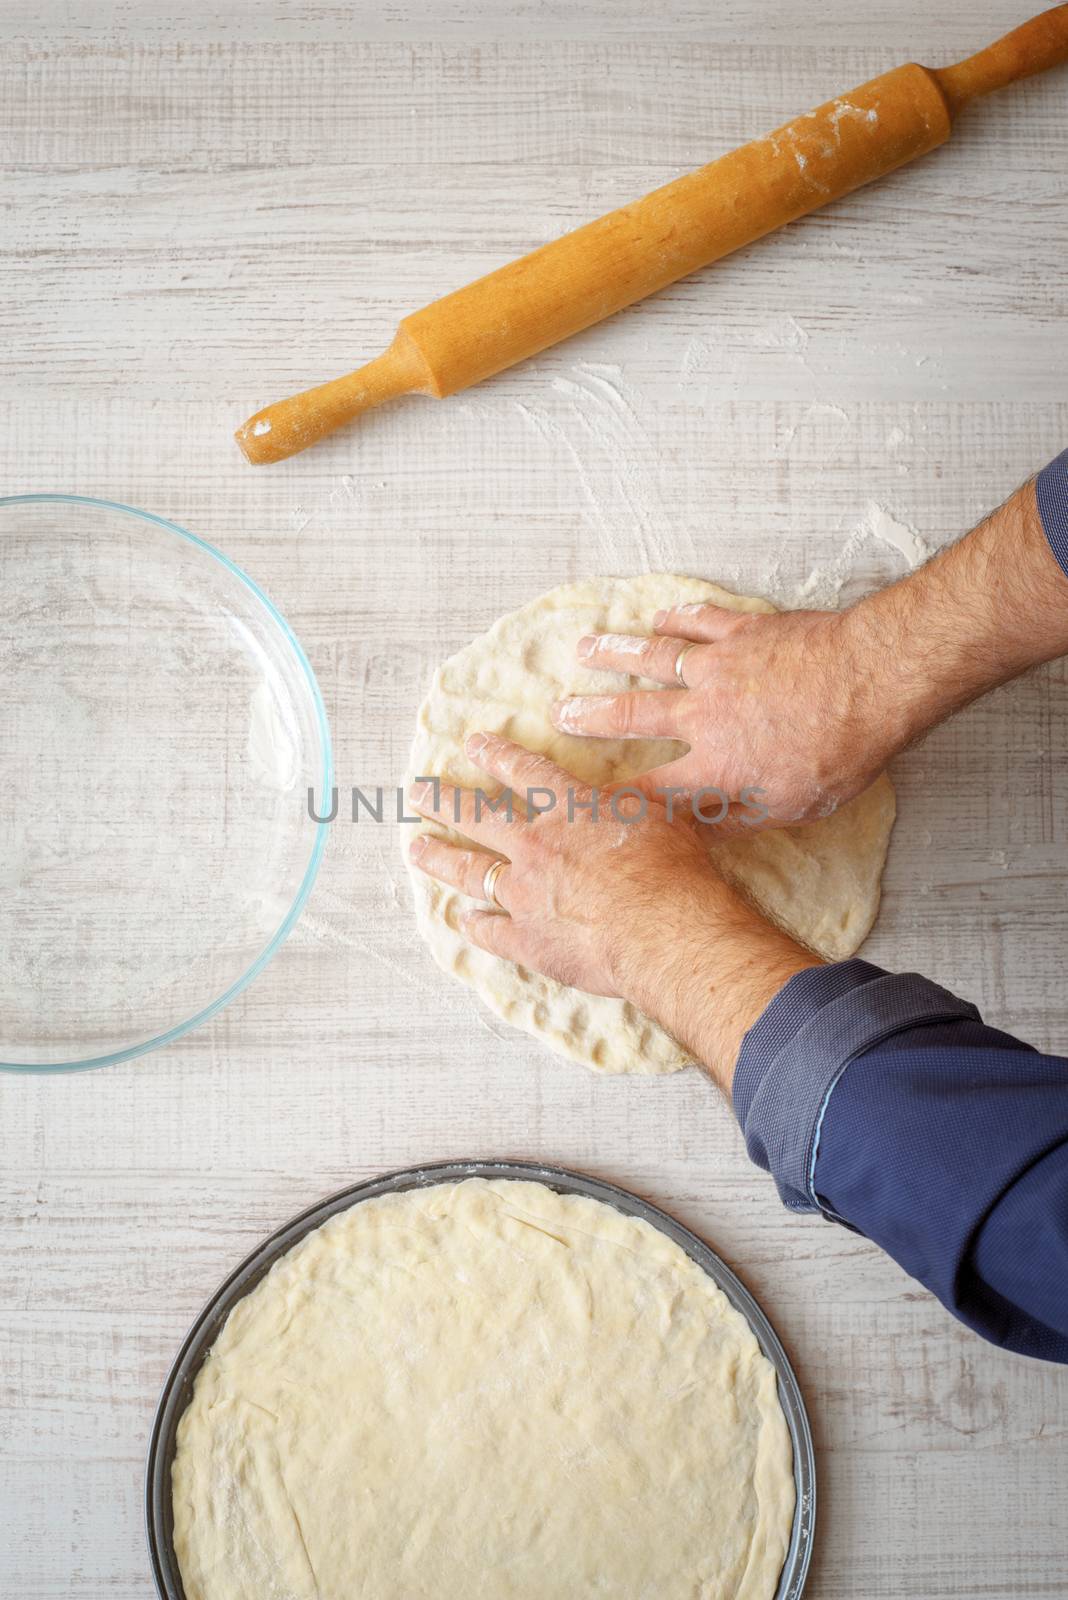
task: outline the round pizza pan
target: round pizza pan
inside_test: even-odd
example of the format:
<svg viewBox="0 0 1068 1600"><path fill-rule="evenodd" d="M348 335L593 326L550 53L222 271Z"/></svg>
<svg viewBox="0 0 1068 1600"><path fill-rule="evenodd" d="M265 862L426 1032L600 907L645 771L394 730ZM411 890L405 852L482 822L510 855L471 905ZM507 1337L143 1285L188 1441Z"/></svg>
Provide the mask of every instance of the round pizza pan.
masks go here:
<svg viewBox="0 0 1068 1600"><path fill-rule="evenodd" d="M651 1224L683 1249L715 1282L748 1323L761 1348L777 1372L779 1397L792 1442L796 1501L792 1533L775 1600L798 1600L804 1589L814 1541L817 1495L813 1438L800 1387L782 1345L765 1313L735 1274L709 1246L659 1208L615 1185L570 1170L534 1163L495 1161L453 1161L399 1171L354 1185L314 1205L270 1236L225 1280L201 1312L186 1337L164 1385L150 1438L146 1475L146 1527L152 1569L160 1600L187 1600L173 1546L171 1475L179 1420L191 1398L196 1376L234 1306L257 1285L279 1258L334 1215L366 1199L475 1177L538 1182L560 1193L588 1196Z"/></svg>

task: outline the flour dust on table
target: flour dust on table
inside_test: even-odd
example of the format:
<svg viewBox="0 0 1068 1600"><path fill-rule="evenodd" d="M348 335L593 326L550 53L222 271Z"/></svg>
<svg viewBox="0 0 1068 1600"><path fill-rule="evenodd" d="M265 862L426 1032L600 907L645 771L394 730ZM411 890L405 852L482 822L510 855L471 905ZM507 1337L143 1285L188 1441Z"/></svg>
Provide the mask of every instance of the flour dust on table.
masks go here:
<svg viewBox="0 0 1068 1600"><path fill-rule="evenodd" d="M200 1372L179 1429L173 1473L174 1542L188 1600L346 1600L361 1594L380 1600L540 1600L601 1594L617 1600L772 1599L788 1546L795 1502L791 1443L772 1368L747 1323L709 1276L660 1230L594 1199L558 1193L537 1182L471 1179L361 1201L305 1237L232 1312Z"/></svg>
<svg viewBox="0 0 1068 1600"><path fill-rule="evenodd" d="M683 753L676 741L585 739L561 733L550 721L550 707L564 695L612 693L635 687L658 688L653 682L589 669L576 656L577 641L588 633L650 634L654 612L685 602L706 601L738 611L763 614L777 609L764 599L738 596L702 579L654 573L630 578L599 578L560 587L512 612L442 665L419 712L408 777L435 776L463 786L488 788L487 775L467 758L463 742L474 731L496 732L549 757L585 784L599 788L629 780ZM870 931L878 911L881 879L896 809L892 784L884 776L865 793L820 822L754 833L711 847L713 861L776 922L827 959L852 956ZM458 891L410 868L418 926L437 964L473 988L497 1016L543 1039L556 1052L604 1073L664 1074L687 1066L691 1058L667 1033L625 1001L586 994L507 962L470 944L459 932L458 914L468 902Z"/></svg>

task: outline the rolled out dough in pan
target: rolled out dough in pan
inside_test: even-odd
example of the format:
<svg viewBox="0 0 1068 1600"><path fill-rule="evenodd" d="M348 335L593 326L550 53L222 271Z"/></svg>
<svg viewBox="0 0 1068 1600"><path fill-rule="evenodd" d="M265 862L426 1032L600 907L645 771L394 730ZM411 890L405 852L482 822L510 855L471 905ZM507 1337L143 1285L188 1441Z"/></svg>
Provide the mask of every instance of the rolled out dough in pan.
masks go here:
<svg viewBox="0 0 1068 1600"><path fill-rule="evenodd" d="M791 1445L773 1370L744 1319L697 1264L655 1228L597 1201L527 1182L473 1179L359 1202L307 1236L235 1307L202 1367L179 1427L173 1473L174 1543L188 1600L772 1600L788 1545L794 1504Z"/></svg>
<svg viewBox="0 0 1068 1600"><path fill-rule="evenodd" d="M597 578L555 589L508 615L442 665L419 712L408 777L435 775L466 786L489 788L492 781L465 756L464 739L475 730L496 732L551 758L590 786L623 781L671 759L685 748L672 741L582 739L557 732L548 716L553 701L567 694L618 692L621 688L657 685L589 669L578 662L574 648L586 632L651 633L654 612L683 602L708 601L743 612L773 612L768 601L734 595L705 580L655 573L629 578ZM755 833L712 848L713 859L773 919L822 956L838 961L856 952L878 914L881 877L895 814L893 785L884 776L864 794L819 823ZM624 1001L584 994L474 948L458 933L457 914L468 902L456 891L411 868L417 923L438 965L473 988L499 1017L543 1039L557 1052L601 1072L664 1074L688 1065L688 1054L662 1029Z"/></svg>

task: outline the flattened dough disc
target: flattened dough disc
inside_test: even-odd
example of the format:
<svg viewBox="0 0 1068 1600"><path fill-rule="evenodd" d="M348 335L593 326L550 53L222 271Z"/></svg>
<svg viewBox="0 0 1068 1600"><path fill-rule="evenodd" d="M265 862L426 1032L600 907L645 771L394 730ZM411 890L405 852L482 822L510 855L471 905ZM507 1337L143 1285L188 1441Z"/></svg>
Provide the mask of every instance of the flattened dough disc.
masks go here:
<svg viewBox="0 0 1068 1600"><path fill-rule="evenodd" d="M774 1372L746 1321L698 1264L657 1228L588 1197L556 1193L540 1183L475 1179L371 1198L339 1213L292 1248L234 1309L199 1372L178 1432L172 1477L175 1547L188 1600L772 1600L789 1543L795 1500L791 1445Z"/></svg>
<svg viewBox="0 0 1068 1600"><path fill-rule="evenodd" d="M474 730L496 732L551 758L590 786L625 781L670 759L682 749L675 742L587 740L559 733L549 719L551 703L565 694L612 693L629 686L658 686L586 668L576 661L576 643L586 632L650 633L655 611L684 602L709 601L745 613L776 610L763 599L737 596L701 579L654 573L625 579L599 578L559 587L506 616L440 667L418 715L408 776L438 776L466 786L487 785L486 775L466 758L463 741ZM869 932L878 910L882 873L895 814L894 788L886 777L823 822L753 834L713 848L713 859L778 923L829 960L844 959L855 952ZM498 1016L543 1039L555 1051L600 1072L658 1074L675 1071L690 1063L686 1052L662 1029L624 1001L586 995L472 947L457 931L457 913L469 903L458 892L410 868L418 926L438 964L473 988Z"/></svg>

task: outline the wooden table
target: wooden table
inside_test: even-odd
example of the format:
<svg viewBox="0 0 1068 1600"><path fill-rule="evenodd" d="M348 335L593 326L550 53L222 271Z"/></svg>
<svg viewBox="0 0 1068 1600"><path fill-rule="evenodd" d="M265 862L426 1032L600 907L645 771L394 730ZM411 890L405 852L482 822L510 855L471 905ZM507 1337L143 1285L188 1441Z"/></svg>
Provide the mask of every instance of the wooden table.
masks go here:
<svg viewBox="0 0 1068 1600"><path fill-rule="evenodd" d="M559 582L600 571L686 570L787 600L844 598L904 570L915 530L932 548L956 536L1067 442L1065 261L1068 256L1068 80L1063 73L1016 88L965 117L948 149L463 397L396 404L304 457L254 473L229 438L252 408L375 354L402 313L905 58L955 60L1023 18L1022 0L903 0L796 7L770 0L400 0L395 4L7 0L1 14L0 492L55 489L114 497L171 517L220 545L264 585L298 631L318 672L333 723L341 785L399 781L417 704L435 663L507 610ZM224 1273L266 1232L324 1193L381 1170L445 1156L494 1155L558 1160L634 1187L694 1226L735 1264L772 1314L801 1373L821 1453L822 1525L810 1593L821 1600L1068 1595L1068 1373L988 1349L861 1237L782 1210L766 1177L748 1164L734 1119L696 1071L663 1081L597 1079L497 1022L439 974L414 936L396 829L337 825L308 914L264 976L211 1025L164 1052L100 1073L0 1080L0 1590L7 1600L143 1600L152 1593L141 1523L142 1461L159 1385L188 1322ZM936 976L1036 1044L1068 1049L1063 853L1068 832L1068 676L1063 663L991 698L899 763L900 818L872 958Z"/></svg>

